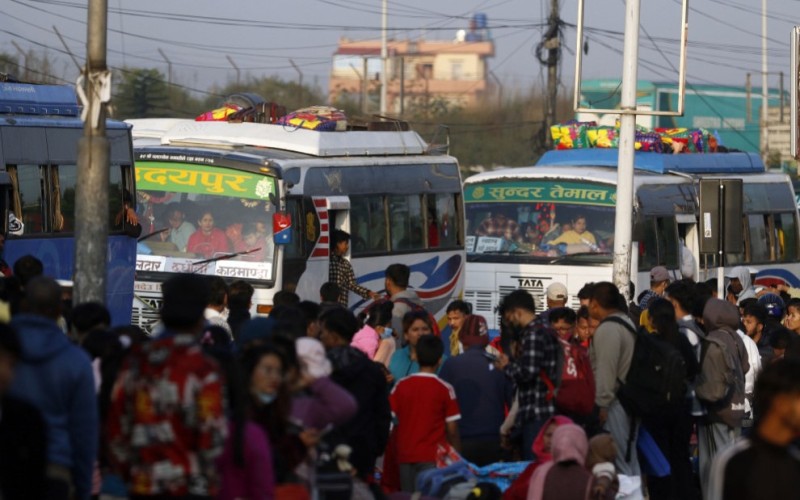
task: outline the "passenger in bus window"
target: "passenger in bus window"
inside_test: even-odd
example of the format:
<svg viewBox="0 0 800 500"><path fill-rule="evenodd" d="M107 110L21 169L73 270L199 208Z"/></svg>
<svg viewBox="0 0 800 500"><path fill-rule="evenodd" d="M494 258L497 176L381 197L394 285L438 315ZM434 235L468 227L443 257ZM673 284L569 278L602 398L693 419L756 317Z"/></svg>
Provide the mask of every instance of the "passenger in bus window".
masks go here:
<svg viewBox="0 0 800 500"><path fill-rule="evenodd" d="M428 214L428 248L435 248L439 247L440 243L440 231L435 209L434 207L429 207Z"/></svg>
<svg viewBox="0 0 800 500"><path fill-rule="evenodd" d="M251 223L243 224L242 233L242 238L234 247L234 252L249 252L241 257L244 261L263 262L269 254L268 251L268 243L266 238L259 230L257 223Z"/></svg>
<svg viewBox="0 0 800 500"><path fill-rule="evenodd" d="M198 254L205 258L210 258L216 253L222 253L231 251L227 238L222 230L214 226L215 222L214 215L208 210L201 212L201 216L198 220L199 229L190 236L187 245L187 252Z"/></svg>
<svg viewBox="0 0 800 500"><path fill-rule="evenodd" d="M549 242L552 245L556 245L561 243L572 244L582 244L596 245L596 240L593 234L587 230L586 216L578 215L572 220L571 229L569 230L565 230L560 236Z"/></svg>
<svg viewBox="0 0 800 500"><path fill-rule="evenodd" d="M185 212L177 205L169 207L166 214L169 230L161 233L161 237L162 241L168 241L176 245L177 249L182 252L186 252L190 236L194 233L196 229L193 224L185 220Z"/></svg>

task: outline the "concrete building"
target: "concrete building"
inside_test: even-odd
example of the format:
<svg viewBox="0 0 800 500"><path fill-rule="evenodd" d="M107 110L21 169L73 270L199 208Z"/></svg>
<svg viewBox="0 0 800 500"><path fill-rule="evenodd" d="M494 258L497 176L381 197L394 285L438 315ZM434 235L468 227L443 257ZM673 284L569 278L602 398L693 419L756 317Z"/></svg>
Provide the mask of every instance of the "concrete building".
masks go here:
<svg viewBox="0 0 800 500"><path fill-rule="evenodd" d="M489 80L488 59L494 56L494 44L485 29L467 31L461 30L454 41L424 40L389 40L388 45L388 63L387 109L390 114L397 115L417 109L428 108L438 102L460 107L470 107L494 92ZM342 38L333 57L333 63L329 81L329 98L331 103L346 99L359 103L364 114L379 112L380 76L382 67L380 39L359 41Z"/></svg>

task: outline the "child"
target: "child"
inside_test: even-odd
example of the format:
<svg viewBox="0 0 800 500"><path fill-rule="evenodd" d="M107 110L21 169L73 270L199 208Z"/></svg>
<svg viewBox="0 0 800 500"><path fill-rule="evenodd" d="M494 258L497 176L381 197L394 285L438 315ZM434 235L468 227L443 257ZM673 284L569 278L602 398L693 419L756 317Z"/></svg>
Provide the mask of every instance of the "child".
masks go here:
<svg viewBox="0 0 800 500"><path fill-rule="evenodd" d="M439 378L436 373L442 358L444 347L441 340L431 334L420 336L416 349L420 371L400 380L394 388L390 396L390 403L397 427L397 457L400 468L401 487L403 491L412 493L416 491L416 477L421 472L435 467L436 452L438 445L448 443L459 452L460 442L457 422L460 418L460 412L453 387Z"/></svg>

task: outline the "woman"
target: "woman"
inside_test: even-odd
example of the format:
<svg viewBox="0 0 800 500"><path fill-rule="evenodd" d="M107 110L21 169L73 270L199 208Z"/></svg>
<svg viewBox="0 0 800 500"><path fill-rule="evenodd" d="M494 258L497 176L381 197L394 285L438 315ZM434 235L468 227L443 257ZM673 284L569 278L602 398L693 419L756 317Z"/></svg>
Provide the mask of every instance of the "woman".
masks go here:
<svg viewBox="0 0 800 500"><path fill-rule="evenodd" d="M273 467L276 485L295 482L294 469L306 458L307 446L315 444L315 436L313 431L298 428L290 424L291 398L286 382L287 374L287 353L270 342L249 348L243 354L241 362L245 376L244 381L248 396L248 417L260 426L269 438L272 455L281 458L273 461Z"/></svg>
<svg viewBox="0 0 800 500"><path fill-rule="evenodd" d="M563 416L556 415L547 420L539 432L533 444L532 449L536 458L512 484L503 496L503 500L526 500L527 494L532 475L539 466L552 461L552 454L551 450L552 440L552 436L558 426L571 424L572 420Z"/></svg>
<svg viewBox="0 0 800 500"><path fill-rule="evenodd" d="M575 424L565 424L554 431L552 438L552 451L553 459L547 464L537 469L532 476L527 498L529 500L584 500L588 497L593 481L593 475L584 466L589 449L587 437L583 429Z"/></svg>
<svg viewBox="0 0 800 500"><path fill-rule="evenodd" d="M260 426L246 418L245 409L245 393L240 370L233 355L226 349L207 344L203 346L205 352L216 359L225 375L228 397L228 434L222 455L215 460L221 481L217 500L234 500L240 498L246 498L252 500L272 500L275 487L272 456L268 437Z"/></svg>
<svg viewBox="0 0 800 500"><path fill-rule="evenodd" d="M222 253L231 251L228 240L223 231L214 226L215 222L213 214L207 210L203 212L198 220L199 229L190 236L187 245L187 252L198 254L205 258L211 258L215 253L222 252Z"/></svg>
<svg viewBox="0 0 800 500"><path fill-rule="evenodd" d="M692 430L691 401L688 397L681 404L677 405L674 412L655 418L644 420L643 423L670 464L671 474L665 477L648 477L648 483L651 499L691 498L692 494L692 474L689 453L689 444ZM679 331L674 308L668 300L659 298L651 302L646 312L654 335L673 346L681 354L686 366L687 386L699 372L698 362L688 338Z"/></svg>
<svg viewBox="0 0 800 500"><path fill-rule="evenodd" d="M377 304L367 311L360 313L359 318L365 324L355 335L350 345L363 352L371 359L388 367L389 362L396 348L396 342L391 324L392 320L393 303L389 300Z"/></svg>
<svg viewBox="0 0 800 500"><path fill-rule="evenodd" d="M408 312L403 318L403 335L408 345L396 351L391 358L389 367L394 383L405 377L419 372L420 367L416 359L416 345L419 338L423 335L431 333L433 329L427 312L422 310Z"/></svg>

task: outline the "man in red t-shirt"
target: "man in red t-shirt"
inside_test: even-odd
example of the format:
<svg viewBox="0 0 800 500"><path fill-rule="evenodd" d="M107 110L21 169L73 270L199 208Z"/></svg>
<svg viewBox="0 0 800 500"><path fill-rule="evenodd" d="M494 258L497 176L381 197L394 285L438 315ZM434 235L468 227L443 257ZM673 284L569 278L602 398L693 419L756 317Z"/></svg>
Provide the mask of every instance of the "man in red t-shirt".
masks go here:
<svg viewBox="0 0 800 500"><path fill-rule="evenodd" d="M406 492L416 492L416 477L421 472L435 467L437 446L449 443L455 450L460 451L460 441L457 422L461 417L454 389L451 385L438 378L436 371L441 363L444 347L440 339L429 333L420 337L416 348L417 360L420 366L420 371L399 381L390 395L390 403L397 427L397 460L400 465L401 489Z"/></svg>

